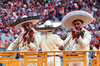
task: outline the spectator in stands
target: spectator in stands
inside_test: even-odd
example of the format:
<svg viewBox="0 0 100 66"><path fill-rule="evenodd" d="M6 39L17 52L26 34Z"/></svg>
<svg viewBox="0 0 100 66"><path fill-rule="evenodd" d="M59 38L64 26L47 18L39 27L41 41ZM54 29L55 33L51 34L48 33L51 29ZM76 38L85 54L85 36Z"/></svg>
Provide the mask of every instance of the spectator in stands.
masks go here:
<svg viewBox="0 0 100 66"><path fill-rule="evenodd" d="M15 50L15 48L19 46L19 51L37 51L39 46L40 39L40 35L33 27L32 29L33 24L35 24L39 21L39 17L38 16L32 17L27 17L25 14L22 18L12 23L12 27L17 28L22 28L26 31L24 32L23 32L17 37L15 41L10 44L7 50L7 51L11 51ZM24 66L24 56L22 52L20 55L19 66ZM28 64L26 65L28 66L36 66L36 63L30 63Z"/></svg>
<svg viewBox="0 0 100 66"><path fill-rule="evenodd" d="M48 19L44 24L39 26L38 30L45 32L44 36L43 34L41 38L40 46L42 49L42 51L59 51L59 49L58 48L61 43L63 43L63 41L58 35L54 34L52 34L53 29L54 29L60 26L61 24L62 23L54 22L56 23L51 23L50 19L49 21ZM48 53L47 62L47 66L54 66L54 54L52 53ZM55 66L61 66L61 65L60 56L59 58L60 53L55 53ZM39 30L39 28L40 28L40 29Z"/></svg>
<svg viewBox="0 0 100 66"><path fill-rule="evenodd" d="M2 44L2 41L0 37L0 44Z"/></svg>
<svg viewBox="0 0 100 66"><path fill-rule="evenodd" d="M8 45L8 41L6 40L5 39L4 44Z"/></svg>
<svg viewBox="0 0 100 66"><path fill-rule="evenodd" d="M98 33L98 43L100 46L100 30L96 33ZM99 49L100 51L100 47L99 45Z"/></svg>
<svg viewBox="0 0 100 66"><path fill-rule="evenodd" d="M9 45L12 43L12 39L11 38L8 42L8 46Z"/></svg>
<svg viewBox="0 0 100 66"><path fill-rule="evenodd" d="M62 25L66 28L75 28L75 31L70 33L66 39L65 39L64 43L59 46L59 49L62 50L67 47L69 46L69 50L89 50L90 49L89 46L91 39L91 33L84 28L82 27L88 24L93 21L93 16L87 12L85 11L73 11L69 13L63 17L62 21ZM70 61L69 66L84 66L84 63L82 62L71 62ZM87 54L87 58L86 56L87 62L87 66L88 66L89 62L88 53Z"/></svg>

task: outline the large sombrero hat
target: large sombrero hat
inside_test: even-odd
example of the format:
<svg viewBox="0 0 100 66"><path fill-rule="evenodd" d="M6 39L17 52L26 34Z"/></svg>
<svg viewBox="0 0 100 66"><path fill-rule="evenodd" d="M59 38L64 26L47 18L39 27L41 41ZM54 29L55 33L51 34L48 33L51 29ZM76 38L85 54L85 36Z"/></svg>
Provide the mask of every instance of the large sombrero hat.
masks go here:
<svg viewBox="0 0 100 66"><path fill-rule="evenodd" d="M49 20L47 20L44 24L36 27L36 29L43 32L50 31L54 29L56 29L56 28L61 26L61 23L59 22L53 22L53 23Z"/></svg>
<svg viewBox="0 0 100 66"><path fill-rule="evenodd" d="M37 24L35 23L39 22L39 18L41 18L39 16L35 16L29 17L25 15L23 16L19 19L12 23L11 22L11 27L17 28L21 28L23 23L30 22L34 23L32 24Z"/></svg>
<svg viewBox="0 0 100 66"><path fill-rule="evenodd" d="M87 12L85 11L80 10L78 11L73 11L64 16L61 22L62 22L62 26L66 28L74 28L73 24L71 23L75 20L82 20L84 22L83 25L84 26L92 22L93 20L93 16Z"/></svg>

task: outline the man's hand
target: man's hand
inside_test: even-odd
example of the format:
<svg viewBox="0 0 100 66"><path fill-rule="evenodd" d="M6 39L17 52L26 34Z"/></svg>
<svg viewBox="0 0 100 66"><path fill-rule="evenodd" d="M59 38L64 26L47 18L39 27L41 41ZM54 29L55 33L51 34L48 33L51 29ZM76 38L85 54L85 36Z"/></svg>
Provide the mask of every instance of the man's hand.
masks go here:
<svg viewBox="0 0 100 66"><path fill-rule="evenodd" d="M34 42L34 37L33 39L34 35L31 30L30 34L26 35L26 40L29 45L31 43L29 42Z"/></svg>
<svg viewBox="0 0 100 66"><path fill-rule="evenodd" d="M83 30L77 30L75 31L75 35L78 39L80 35L83 34Z"/></svg>
<svg viewBox="0 0 100 66"><path fill-rule="evenodd" d="M24 55L19 53L18 52L18 56L20 56L20 58L24 58Z"/></svg>
<svg viewBox="0 0 100 66"><path fill-rule="evenodd" d="M59 48L59 50L63 50L64 49L63 45L60 45Z"/></svg>
<svg viewBox="0 0 100 66"><path fill-rule="evenodd" d="M26 35L26 40L29 45L31 40L29 35Z"/></svg>
<svg viewBox="0 0 100 66"><path fill-rule="evenodd" d="M91 45L90 46L93 50L93 45Z"/></svg>

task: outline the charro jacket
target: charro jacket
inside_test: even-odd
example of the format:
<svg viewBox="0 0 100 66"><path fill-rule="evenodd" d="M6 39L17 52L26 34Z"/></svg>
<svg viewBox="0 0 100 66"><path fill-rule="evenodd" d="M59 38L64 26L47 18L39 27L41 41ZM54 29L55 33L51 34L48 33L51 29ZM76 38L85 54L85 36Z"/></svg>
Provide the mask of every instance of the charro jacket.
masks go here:
<svg viewBox="0 0 100 66"><path fill-rule="evenodd" d="M58 35L54 34L50 33L52 32L47 32L47 34L42 35L41 39L40 46L42 49L42 51L59 51L59 49L58 48L61 43L63 43L63 41ZM53 53L49 53L49 55L55 55ZM58 55L57 52L56 55Z"/></svg>
<svg viewBox="0 0 100 66"><path fill-rule="evenodd" d="M83 36L81 36L79 38L72 39L72 33L69 34L68 37L65 39L64 43L62 44L65 45L65 48L69 48L69 50L89 50L90 47L89 48L90 40L91 40L91 33L84 28L82 28L84 30L84 33ZM84 63L83 62L71 62L69 63L69 66L73 66L76 65L76 66L84 66ZM87 66L89 65L89 58L88 58L88 53L86 55L87 55L87 57L86 58L87 60L86 61L87 61ZM74 58L74 59L77 59L77 58ZM70 38L71 38L71 39ZM70 40L69 40L70 39ZM67 44L66 44L67 43ZM66 45L65 44L66 44Z"/></svg>
<svg viewBox="0 0 100 66"><path fill-rule="evenodd" d="M21 33L14 42L11 43L7 50L12 50L13 51L18 45L19 47L19 51L37 51L39 46L40 41L41 39L39 31L38 33L35 29L31 29L34 31L34 37L31 38L34 38L35 41L34 42L30 42L30 44L27 44L27 41L24 42L23 40L23 36L25 32Z"/></svg>
<svg viewBox="0 0 100 66"><path fill-rule="evenodd" d="M84 31L83 37L81 36L78 39L76 38L74 39L71 38L72 37L72 33L69 34L68 37L65 39L64 43L62 44L65 45L66 44L65 48L67 48L68 46L69 50L73 50L74 49L74 50L89 50L89 45L91 40L91 33L84 28L82 28ZM69 41L69 39L71 40ZM71 39L70 38L71 38ZM67 44L66 43L67 43Z"/></svg>

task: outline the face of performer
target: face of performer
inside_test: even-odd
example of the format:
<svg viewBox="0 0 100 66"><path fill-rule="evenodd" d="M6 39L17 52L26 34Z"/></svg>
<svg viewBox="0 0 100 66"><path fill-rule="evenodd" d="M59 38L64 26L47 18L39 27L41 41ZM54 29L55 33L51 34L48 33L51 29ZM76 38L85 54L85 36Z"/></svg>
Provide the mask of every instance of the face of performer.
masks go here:
<svg viewBox="0 0 100 66"><path fill-rule="evenodd" d="M74 28L77 30L81 29L83 26L83 22L82 22L78 20L74 21L73 22Z"/></svg>
<svg viewBox="0 0 100 66"><path fill-rule="evenodd" d="M32 27L32 24L33 23L30 22L22 24L22 26L27 33Z"/></svg>

